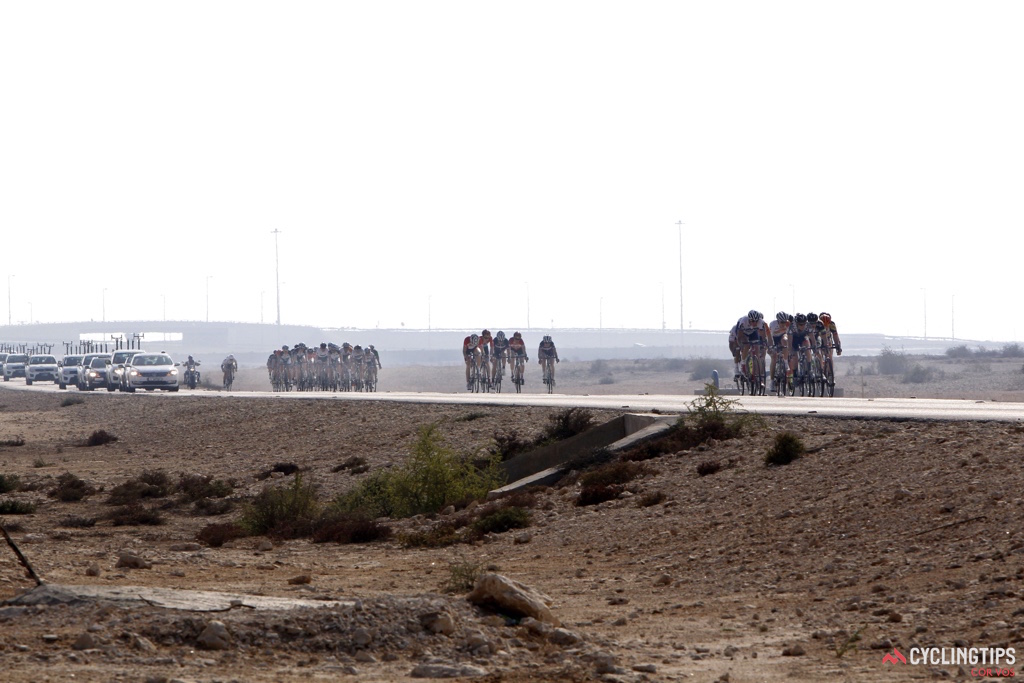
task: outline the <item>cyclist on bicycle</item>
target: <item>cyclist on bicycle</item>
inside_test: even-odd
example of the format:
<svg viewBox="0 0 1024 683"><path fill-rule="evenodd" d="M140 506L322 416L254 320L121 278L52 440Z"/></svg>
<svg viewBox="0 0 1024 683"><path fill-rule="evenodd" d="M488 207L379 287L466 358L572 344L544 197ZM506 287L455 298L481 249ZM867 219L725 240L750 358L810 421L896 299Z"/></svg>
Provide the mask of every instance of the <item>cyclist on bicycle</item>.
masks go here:
<svg viewBox="0 0 1024 683"><path fill-rule="evenodd" d="M474 364L478 363L478 359L481 355L480 344L480 337L475 334L471 334L464 339L462 351L466 368L466 376L467 390L472 390L471 370Z"/></svg>
<svg viewBox="0 0 1024 683"><path fill-rule="evenodd" d="M802 351L805 355L809 364L813 363L812 355L814 348L813 336L815 328L808 322L806 314L797 314L794 322L789 331L790 342L789 347L790 356L789 369L787 375L787 384L791 384L797 365L797 354Z"/></svg>
<svg viewBox="0 0 1024 683"><path fill-rule="evenodd" d="M751 347L760 341L758 352L762 358L768 343L769 335L769 326L763 319L763 315L758 311L751 309L745 317L740 318L730 332L729 345L733 355L735 366L735 372L734 381L738 381L741 374L741 363L745 365L751 351Z"/></svg>
<svg viewBox="0 0 1024 683"><path fill-rule="evenodd" d="M830 314L826 312L821 312L818 317L818 321L820 329L819 334L822 338L824 349L831 359L832 346L834 346L838 356L842 355L841 341L839 337L837 328Z"/></svg>
<svg viewBox="0 0 1024 683"><path fill-rule="evenodd" d="M229 355L222 361L221 368L226 377L229 372L233 375L237 372L238 368L237 363L233 355Z"/></svg>
<svg viewBox="0 0 1024 683"><path fill-rule="evenodd" d="M556 363L560 362L555 345L550 335L545 335L540 344L538 350L538 363L542 365L542 368L547 369L548 373L545 373L544 384L548 383L548 377L554 380L554 366L551 362L552 358Z"/></svg>
<svg viewBox="0 0 1024 683"><path fill-rule="evenodd" d="M492 383L497 381L499 369L503 363L507 362L510 358L509 348L510 344L503 331L499 331L494 339L492 343L493 350L491 362L492 363L491 372Z"/></svg>
<svg viewBox="0 0 1024 683"><path fill-rule="evenodd" d="M509 354L510 360L514 361L521 358L524 366L529 360L526 354L526 347L525 342L522 337L521 333L517 331L509 341ZM524 384L525 376L521 376L520 379Z"/></svg>
<svg viewBox="0 0 1024 683"><path fill-rule="evenodd" d="M490 358L492 350L493 340L491 333L487 328L481 331L479 346L483 355L482 361L485 368L490 366Z"/></svg>
<svg viewBox="0 0 1024 683"><path fill-rule="evenodd" d="M367 353L372 354L372 359L376 364L378 369L382 368L379 358L379 353L371 343L364 352L364 356Z"/></svg>
<svg viewBox="0 0 1024 683"><path fill-rule="evenodd" d="M793 317L783 311L778 311L775 321L771 322L769 326L769 331L771 336L772 342L768 349L768 354L771 360L769 368L774 369L780 354L785 353L783 349L784 344L788 343L788 338L787 336ZM775 392L775 379L773 371L768 373L771 378L771 383L769 391Z"/></svg>

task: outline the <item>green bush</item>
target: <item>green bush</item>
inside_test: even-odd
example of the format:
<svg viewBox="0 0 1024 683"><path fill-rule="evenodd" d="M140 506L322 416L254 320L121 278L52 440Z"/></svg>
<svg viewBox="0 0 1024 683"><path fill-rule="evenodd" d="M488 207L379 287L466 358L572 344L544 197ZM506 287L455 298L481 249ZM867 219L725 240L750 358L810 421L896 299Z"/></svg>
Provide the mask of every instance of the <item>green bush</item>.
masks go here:
<svg viewBox="0 0 1024 683"><path fill-rule="evenodd" d="M634 461L618 460L600 466L581 475L579 479L581 486L607 486L626 483L651 470L647 466Z"/></svg>
<svg viewBox="0 0 1024 683"><path fill-rule="evenodd" d="M312 540L316 543L333 542L341 544L366 543L389 538L392 533L391 527L359 514L343 513L331 510L324 514L317 522L312 534Z"/></svg>
<svg viewBox="0 0 1024 683"><path fill-rule="evenodd" d="M472 524L472 528L477 534L482 535L489 533L502 533L509 530L529 527L532 521L532 517L529 511L524 508L513 506L499 508L483 515Z"/></svg>
<svg viewBox="0 0 1024 683"><path fill-rule="evenodd" d="M558 441L566 439L588 430L594 424L594 417L591 411L585 408L573 407L558 412L548 417L548 423L544 429L543 441Z"/></svg>
<svg viewBox="0 0 1024 683"><path fill-rule="evenodd" d="M114 526L138 526L142 525L153 526L163 524L163 520L158 510L146 507L137 502L132 504L120 506L111 511L107 516L111 521Z"/></svg>
<svg viewBox="0 0 1024 683"><path fill-rule="evenodd" d="M766 464L770 466L775 465L786 465L801 457L806 451L805 447L801 439L795 435L789 432L783 432L776 436L774 444L768 451L765 457Z"/></svg>
<svg viewBox="0 0 1024 683"><path fill-rule="evenodd" d="M30 502L6 499L7 500L0 500L0 515L13 515L30 514L34 513L36 506Z"/></svg>
<svg viewBox="0 0 1024 683"><path fill-rule="evenodd" d="M199 531L195 537L198 541L212 547L221 547L226 542L248 536L247 532L241 525L233 523L221 523L208 525Z"/></svg>
<svg viewBox="0 0 1024 683"><path fill-rule="evenodd" d="M6 493L16 491L20 485L20 478L16 475L6 475L0 474L0 493Z"/></svg>
<svg viewBox="0 0 1024 683"><path fill-rule="evenodd" d="M609 485L601 484L587 485L582 487L575 504L580 507L594 505L614 499L624 491L624 486L616 484Z"/></svg>
<svg viewBox="0 0 1024 683"><path fill-rule="evenodd" d="M214 498L223 498L231 494L234 488L232 483L206 475L190 474L181 474L175 488L176 492L180 494L181 502L197 502L203 499Z"/></svg>
<svg viewBox="0 0 1024 683"><path fill-rule="evenodd" d="M290 486L278 488L266 487L251 501L244 506L239 524L252 535L268 534L286 538L295 538L310 535L321 509L315 486L304 482L301 474L296 474Z"/></svg>
<svg viewBox="0 0 1024 683"><path fill-rule="evenodd" d="M484 571L484 567L481 563L463 562L452 563L449 568L449 576L446 582L442 585L441 590L446 593L466 593L473 589L478 578Z"/></svg>

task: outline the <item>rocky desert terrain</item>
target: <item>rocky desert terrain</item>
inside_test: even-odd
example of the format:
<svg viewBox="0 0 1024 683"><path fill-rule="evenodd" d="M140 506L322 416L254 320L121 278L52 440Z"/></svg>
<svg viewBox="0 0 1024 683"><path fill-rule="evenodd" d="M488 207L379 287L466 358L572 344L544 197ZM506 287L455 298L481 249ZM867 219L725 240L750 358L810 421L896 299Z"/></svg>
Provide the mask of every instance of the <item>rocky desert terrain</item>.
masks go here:
<svg viewBox="0 0 1024 683"><path fill-rule="evenodd" d="M0 384L0 520L43 585L39 587L8 544L0 556L0 659L6 681L398 681L436 678L483 681L888 681L979 678L969 665L883 663L884 655L917 647L1009 647L1024 657L1024 424L764 416L746 422L741 438L713 440L642 461L642 472L609 501L580 507L577 475L529 496L530 526L454 544L412 547L408 540L466 514L462 507L385 523L392 536L365 543L314 542L311 538L248 536L213 545L203 529L232 522L265 487L290 487L299 475L326 502L376 472L406 461L423 427L433 424L446 447L469 456L485 453L499 435L539 436L558 409L334 401L280 401L273 398L162 396L28 390ZM879 375L871 358L840 358L836 375L847 396L907 396L1024 401L1022 360L916 358L903 376ZM654 360L560 364L559 390L570 394L692 393L704 383L677 363ZM466 580L496 573L548 598L549 617L525 618L468 601ZM384 366L379 390L459 392L462 368ZM197 477L230 485L214 497L185 501L181 490L143 497L125 515L114 494L157 474L174 483ZM768 467L764 456L783 433L799 436L807 453L788 465ZM244 369L236 389L267 389L265 370ZM79 500L61 500L57 492L72 479L93 491ZM615 411L590 411L597 423L619 416ZM117 440L85 445L100 430Z"/></svg>

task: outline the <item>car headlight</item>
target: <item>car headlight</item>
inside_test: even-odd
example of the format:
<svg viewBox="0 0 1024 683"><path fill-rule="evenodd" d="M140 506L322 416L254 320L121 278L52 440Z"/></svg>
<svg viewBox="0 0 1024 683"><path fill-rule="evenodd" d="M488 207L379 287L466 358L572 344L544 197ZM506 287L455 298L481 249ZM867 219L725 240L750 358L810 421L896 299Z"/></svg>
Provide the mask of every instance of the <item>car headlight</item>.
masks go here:
<svg viewBox="0 0 1024 683"><path fill-rule="evenodd" d="M178 369L175 368L170 371L170 375L173 376L177 376L178 372Z"/></svg>
<svg viewBox="0 0 1024 683"><path fill-rule="evenodd" d="M134 377L139 375L139 374L138 370L132 369L129 374Z"/></svg>

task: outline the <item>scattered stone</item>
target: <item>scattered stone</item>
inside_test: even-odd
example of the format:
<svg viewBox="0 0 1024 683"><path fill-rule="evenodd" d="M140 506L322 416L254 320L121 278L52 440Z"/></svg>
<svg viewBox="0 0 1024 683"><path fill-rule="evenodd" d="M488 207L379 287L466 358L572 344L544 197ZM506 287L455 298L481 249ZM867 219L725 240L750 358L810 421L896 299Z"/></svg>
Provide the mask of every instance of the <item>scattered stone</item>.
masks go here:
<svg viewBox="0 0 1024 683"><path fill-rule="evenodd" d="M513 540L515 544L526 544L532 542L532 533L528 532L522 532L516 535Z"/></svg>
<svg viewBox="0 0 1024 683"><path fill-rule="evenodd" d="M152 569L152 563L139 556L129 552L125 551L119 553L119 559L114 568L147 569Z"/></svg>
<svg viewBox="0 0 1024 683"><path fill-rule="evenodd" d="M726 657L731 658L735 656L739 653L739 648L734 646L730 645L723 650L723 655Z"/></svg>
<svg viewBox="0 0 1024 683"><path fill-rule="evenodd" d="M92 563L87 567L85 572L86 576L95 577L100 576L101 572L100 567L96 563Z"/></svg>
<svg viewBox="0 0 1024 683"><path fill-rule="evenodd" d="M446 612L441 611L437 612L431 612L420 615L419 620L424 629L434 634L447 635L451 635L455 630L455 624L451 615Z"/></svg>
<svg viewBox="0 0 1024 683"><path fill-rule="evenodd" d="M197 640L197 645L201 648L208 650L225 650L231 648L231 638L224 624L219 621L210 621Z"/></svg>
<svg viewBox="0 0 1024 683"><path fill-rule="evenodd" d="M77 651L93 649L96 647L96 641L93 635L87 632L78 636L78 637L72 645L72 648Z"/></svg>
<svg viewBox="0 0 1024 683"><path fill-rule="evenodd" d="M191 542L189 543L185 543L173 544L169 546L169 550L179 552L194 552L202 550L204 546L198 543Z"/></svg>
<svg viewBox="0 0 1024 683"><path fill-rule="evenodd" d="M553 602L551 598L525 585L496 573L485 573L478 578L473 589L467 597L470 602L479 606L496 605L503 612L530 617L560 627L562 623L554 616L549 607Z"/></svg>
<svg viewBox="0 0 1024 683"><path fill-rule="evenodd" d="M652 674L657 672L657 668L655 664L645 663L647 664L638 664L633 666L631 670L642 673L650 673Z"/></svg>
<svg viewBox="0 0 1024 683"><path fill-rule="evenodd" d="M261 552L265 552L273 550L274 546L272 542L268 539L265 538L260 540L257 544L256 549Z"/></svg>
<svg viewBox="0 0 1024 683"><path fill-rule="evenodd" d="M55 643L59 640L59 636L55 634L45 634L42 636L42 640L47 643Z"/></svg>
<svg viewBox="0 0 1024 683"><path fill-rule="evenodd" d="M578 634L570 630L563 628L554 628L548 636L549 641L557 645L566 646L572 646L582 642L583 638Z"/></svg>
<svg viewBox="0 0 1024 683"><path fill-rule="evenodd" d="M145 637L138 634L132 634L131 639L131 645L132 649L151 654L156 652L157 649L154 643Z"/></svg>
<svg viewBox="0 0 1024 683"><path fill-rule="evenodd" d="M657 586L666 586L671 584L673 580L671 574L663 573L655 580L654 585Z"/></svg>
<svg viewBox="0 0 1024 683"><path fill-rule="evenodd" d="M288 579L288 585L301 585L310 584L312 580L311 576L307 574L302 574Z"/></svg>
<svg viewBox="0 0 1024 683"><path fill-rule="evenodd" d="M782 650L782 656L789 657L800 656L804 656L806 653L805 649L799 644L787 647Z"/></svg>
<svg viewBox="0 0 1024 683"><path fill-rule="evenodd" d="M373 640L372 634L364 627L359 627L353 632L352 637L353 644L357 647L362 648L368 647Z"/></svg>

